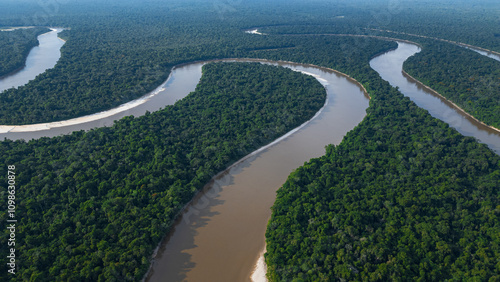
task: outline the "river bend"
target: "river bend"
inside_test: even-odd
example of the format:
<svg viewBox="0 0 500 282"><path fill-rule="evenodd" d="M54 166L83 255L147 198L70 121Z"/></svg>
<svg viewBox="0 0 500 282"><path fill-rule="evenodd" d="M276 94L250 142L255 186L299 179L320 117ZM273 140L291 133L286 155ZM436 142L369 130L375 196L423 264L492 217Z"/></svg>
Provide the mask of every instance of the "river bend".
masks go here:
<svg viewBox="0 0 500 282"><path fill-rule="evenodd" d="M413 101L420 107L428 110L431 115L447 123L452 127L458 130L462 135L474 137L498 154L500 154L500 132L487 126L471 117L470 115L462 111L449 101L432 92L426 87L422 87L409 77L403 75L402 68L404 61L411 56L419 52L420 48L416 45L403 42L398 42L398 48L375 58L370 61L370 66L379 73L381 77L395 87L399 87L399 90Z"/></svg>
<svg viewBox="0 0 500 282"><path fill-rule="evenodd" d="M356 126L365 116L369 100L360 85L345 77L327 69L305 65L284 63L278 64L313 75L327 88L327 102L321 111L310 121L285 138L251 154L222 173L199 194L185 210L160 248L148 280L155 281L249 281L256 262L264 249L266 226L271 214L270 208L274 203L276 192L293 170L312 158L324 155L325 151L324 147L329 144L339 144L345 134Z"/></svg>
<svg viewBox="0 0 500 282"><path fill-rule="evenodd" d="M354 84L349 88L335 90L331 87L341 82L328 79L328 104L320 115L309 124L281 142L238 163L221 174L200 193L186 209L181 217L177 221L174 228L162 244L148 280L155 281L248 281L258 258L263 255L265 227L270 216L270 210L275 198L275 192L284 182L291 171L312 157L324 155L323 146L330 143L338 144L348 128L337 130L334 126L342 124L347 120L357 120L351 126L355 126L366 109L362 101L346 106L343 99L355 99L362 96ZM398 48L376 57L370 61L371 67L393 86L397 86L404 95L408 96L421 107L428 110L430 114L448 123L464 135L476 137L496 152L500 153L500 133L478 122L459 110L451 103L405 77L402 73L403 61L421 50L417 45L402 42L398 42ZM360 114L358 118L347 118L343 114L339 116L334 115L340 108ZM315 73L325 79L327 74ZM325 131L332 135L325 136Z"/></svg>
<svg viewBox="0 0 500 282"><path fill-rule="evenodd" d="M309 159L324 155L324 145L340 143L343 136L363 119L368 103L368 98L359 85L331 70L308 65L270 62L265 62L312 74L327 88L327 101L324 107L311 121L270 145L251 154L223 172L204 188L187 207L160 248L148 280L153 281L248 281L257 260L263 254L266 226L271 213L270 208L274 202L276 190L283 184L290 173ZM182 98L194 90L201 77L201 67L206 61L184 65L174 68L168 80L148 95L111 110L62 122L21 126L0 126L0 139L28 139L65 134L78 130L87 130L92 128L112 125L114 121L128 115L141 116L147 111L155 111ZM454 106L402 75L402 63L420 50L416 45L398 42L398 48L375 58L369 63L382 77L434 116L448 123L465 135L475 137L498 153L500 152L500 134L481 124L457 110ZM54 66L60 55L59 50L63 43L59 42L44 52L54 55ZM47 69L42 67L37 72L33 69L29 72L36 75ZM57 31L40 36L56 36ZM15 88L28 82L13 83ZM26 70L32 64L28 57ZM4 80L0 80L1 85L8 85ZM256 61L243 59L230 61ZM40 46L45 45L40 37ZM33 59L42 55L32 55Z"/></svg>
<svg viewBox="0 0 500 282"><path fill-rule="evenodd" d="M26 84L31 80L35 79L36 76L55 66L61 55L60 50L64 43L62 39L58 38L57 34L63 30L62 28L51 28L52 31L42 34L37 37L39 45L32 48L28 54L23 68L15 72L0 78L0 93L9 88L18 87Z"/></svg>

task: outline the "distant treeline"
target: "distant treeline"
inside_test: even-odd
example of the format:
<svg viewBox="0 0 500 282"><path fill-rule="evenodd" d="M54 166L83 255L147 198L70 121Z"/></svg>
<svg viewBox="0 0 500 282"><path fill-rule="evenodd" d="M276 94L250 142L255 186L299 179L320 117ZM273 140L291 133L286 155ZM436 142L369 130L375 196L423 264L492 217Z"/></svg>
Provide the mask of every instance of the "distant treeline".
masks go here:
<svg viewBox="0 0 500 282"><path fill-rule="evenodd" d="M404 70L421 82L435 90L479 120L496 128L500 128L500 79L500 62L459 46L441 41L394 33L380 32L369 30L358 30L360 34L380 36L404 39L416 42L423 46L422 51L409 58L404 64ZM312 38L315 33L335 34L344 32L354 34L356 31L342 25L336 26L321 25L317 26L305 25L287 25L283 26L271 26L263 28L262 32L281 34L285 34L292 37L296 37L300 34L308 34L307 38ZM319 36L323 38L334 35ZM357 41L362 42L363 38Z"/></svg>

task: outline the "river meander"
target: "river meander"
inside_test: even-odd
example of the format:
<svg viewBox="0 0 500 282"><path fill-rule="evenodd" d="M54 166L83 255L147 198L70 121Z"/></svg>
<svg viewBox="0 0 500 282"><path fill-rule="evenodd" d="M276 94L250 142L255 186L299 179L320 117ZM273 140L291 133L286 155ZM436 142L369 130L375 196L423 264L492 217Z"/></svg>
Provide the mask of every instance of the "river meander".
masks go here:
<svg viewBox="0 0 500 282"><path fill-rule="evenodd" d="M11 74L0 78L0 92L13 87L18 87L26 84L31 80L32 80L38 75L55 66L61 55L60 50L64 44L63 40L57 37L57 34L64 29L59 28L52 28L50 32L45 33L38 36L39 45L32 48L27 56L24 68L21 69Z"/></svg>
<svg viewBox="0 0 500 282"><path fill-rule="evenodd" d="M315 73L328 80L328 104L320 115L310 123L283 141L263 151L251 156L222 173L215 181L207 186L192 202L177 221L174 228L163 243L153 265L149 281L248 281L258 258L263 254L265 230L275 196L275 192L284 182L291 171L309 159L324 154L323 147L328 143L338 144L345 133L359 122L364 114L366 101L359 100L362 95L357 85L325 73ZM381 55L371 60L370 65L385 79L420 106L428 110L430 114L448 123L464 135L476 137L497 153L500 153L500 134L463 113L452 104L406 77L402 73L402 65L405 60L419 51L419 47L413 44L398 42L398 48ZM356 113L357 117L347 117L345 112ZM306 72L313 72L310 68ZM349 121L356 121L348 125Z"/></svg>
<svg viewBox="0 0 500 282"><path fill-rule="evenodd" d="M459 109L447 100L437 95L428 89L417 84L410 78L402 74L402 67L403 63L406 59L420 51L419 47L413 44L409 44L404 42L398 42L398 48L375 58L370 61L371 67L379 73L383 79L387 81L394 87L399 87L399 90L413 101L420 107L428 110L431 115L447 123L452 127L456 129L463 135L477 138L481 143L485 143L491 149L500 155L500 132L485 125L471 117Z"/></svg>
<svg viewBox="0 0 500 282"><path fill-rule="evenodd" d="M221 173L199 193L187 207L161 245L150 273L149 281L248 281L257 261L264 249L266 226L271 213L270 208L274 202L276 190L283 184L290 173L309 159L323 155L326 144L339 144L344 135L363 119L368 103L368 98L359 85L351 80L328 69L307 65L264 61L271 64L279 65L314 75L327 89L327 101L323 109L308 123L272 144L253 153ZM20 126L0 126L0 139L28 139L65 134L78 130L87 130L92 128L112 125L113 121L128 115L142 116L146 111L155 111L184 97L194 90L201 76L203 61L175 67L168 80L148 95L111 110L62 122ZM465 135L475 137L498 153L500 152L500 134L476 121L459 111L450 103L434 94L402 75L402 64L410 56L420 51L416 45L400 42L397 49L378 56L371 61L371 65L382 77L434 116L448 123ZM57 43L45 53L54 55L55 63L60 55ZM255 61L243 59L227 61ZM41 68L38 74L46 70ZM30 73L35 74L34 68Z"/></svg>
<svg viewBox="0 0 500 282"><path fill-rule="evenodd" d="M286 138L249 156L222 173L199 194L185 210L162 245L155 260L149 281L241 281L250 280L250 275L265 245L264 233L271 214L270 208L274 202L276 190L283 184L290 173L309 159L322 156L325 152L324 146L331 143L339 144L346 133L357 125L365 117L369 99L358 84L330 70L306 65L279 63L280 65L315 75L327 88L327 103L316 117Z"/></svg>

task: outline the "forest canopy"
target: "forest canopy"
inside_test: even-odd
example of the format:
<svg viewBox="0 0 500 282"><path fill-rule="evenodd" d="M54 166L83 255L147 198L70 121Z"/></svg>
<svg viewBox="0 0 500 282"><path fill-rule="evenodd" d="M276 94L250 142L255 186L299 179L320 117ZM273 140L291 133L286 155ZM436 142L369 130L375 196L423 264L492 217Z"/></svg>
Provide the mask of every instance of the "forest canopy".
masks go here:
<svg viewBox="0 0 500 282"><path fill-rule="evenodd" d="M17 29L10 31L0 31L0 77L7 75L23 67L27 56L29 52L33 47L38 45L37 36L50 31L48 28L38 27L32 27L34 28L21 29Z"/></svg>
<svg viewBox="0 0 500 282"><path fill-rule="evenodd" d="M50 7L43 1L6 1L0 12L0 26L36 25L70 27L60 35L67 39L58 64L23 87L0 93L0 124L23 124L61 120L107 109L144 95L165 81L174 65L199 60L234 57L252 57L308 63L340 70L361 82L371 97L366 119L347 135L339 147L328 146L326 155L297 169L279 191L268 228L266 260L271 280L470 280L499 280L499 157L476 140L461 135L420 108L380 78L367 62L374 56L395 47L397 43L370 38L346 36L304 36L300 33L401 36L373 30L386 29L454 40L498 51L498 1L359 1L265 1L115 1L53 1ZM19 259L23 264L14 280L62 280L120 281L141 279L149 266L152 251L168 230L178 211L210 177L245 154L267 143L310 118L324 103L325 91L315 79L289 70L256 64L208 64L197 90L175 105L139 118L128 117L116 122L113 127L30 141L5 141L0 143L0 162L5 166L15 164L19 189L18 216L23 219L17 232ZM458 99L488 103L481 81L495 78L497 67L473 69L486 61L466 51L432 42L407 66L422 79L438 77L439 81L426 80L431 85L445 81L446 74L453 79L440 90L451 99L454 88L462 97L470 84L480 92ZM265 36L245 34L243 30L258 26ZM6 246L8 231L3 229L0 244ZM0 274L0 281L10 278L4 269ZM443 55L434 46L454 52ZM1 210L0 219L6 223L6 211ZM1 173L0 182L6 183L6 173ZM8 199L2 189L0 202ZM497 117L494 107L488 115Z"/></svg>
<svg viewBox="0 0 500 282"><path fill-rule="evenodd" d="M463 136L443 122L432 117L377 76L370 76L368 70L362 75L353 76L365 84L372 98L366 119L347 135L339 146L330 145L325 156L312 160L292 173L285 184L279 189L266 234L268 276L271 281L306 281L375 280L379 281L402 280L438 281L443 280L496 280L500 271L497 259L500 255L499 217L500 211L500 196L497 188L500 181L500 157L472 138Z"/></svg>
<svg viewBox="0 0 500 282"><path fill-rule="evenodd" d="M16 279L45 281L64 280L108 281L140 280L149 266L151 254L169 228L179 211L212 176L243 156L282 135L311 118L324 104L327 90L314 78L285 68L254 63L213 63L203 66L203 75L196 90L174 105L138 118L128 117L116 122L114 126L52 138L45 138L29 141L5 141L0 143L0 158L4 167L15 164L18 189L16 193L17 205L16 216L22 219L22 226L16 232L18 260L23 262L16 275ZM0 243L6 246L9 232L4 228ZM1 271L0 280L7 281L8 271ZM6 223L7 213L2 209L0 219ZM7 183L6 174L0 174L0 183ZM1 202L7 199L6 191L1 190Z"/></svg>

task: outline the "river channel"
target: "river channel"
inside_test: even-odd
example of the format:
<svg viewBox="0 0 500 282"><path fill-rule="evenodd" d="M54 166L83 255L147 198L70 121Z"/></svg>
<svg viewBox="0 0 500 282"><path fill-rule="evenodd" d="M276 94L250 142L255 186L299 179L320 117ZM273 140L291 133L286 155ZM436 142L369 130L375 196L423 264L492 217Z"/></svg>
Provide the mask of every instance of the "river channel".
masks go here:
<svg viewBox="0 0 500 282"><path fill-rule="evenodd" d="M283 66L315 76L327 89L327 101L322 110L310 121L286 136L253 153L223 172L204 188L185 209L160 247L147 280L153 281L248 281L265 247L265 229L271 213L270 208L274 202L276 190L283 184L290 173L309 159L323 155L326 144L339 144L345 134L357 125L364 118L369 99L360 86L351 80L328 69L307 65L264 61L271 64ZM5 137L12 139L28 139L66 134L76 130L87 130L92 128L112 125L113 121L128 115L140 116L147 111L155 111L182 98L194 90L201 77L201 68L205 61L174 67L168 80L148 95L111 110L62 122L20 126L0 126L0 141ZM402 63L420 50L416 45L399 42L398 48L372 59L370 64L382 77L434 116L448 123L465 135L475 137L500 154L500 133L476 121L458 110L450 103L416 84L402 74ZM59 47L55 45L46 55L51 54L58 58ZM27 60L26 69L36 73ZM255 61L243 59L226 61ZM3 78L0 82L5 86Z"/></svg>
<svg viewBox="0 0 500 282"><path fill-rule="evenodd" d="M60 50L64 44L63 40L57 37L57 34L64 29L59 28L52 28L50 32L45 33L38 36L39 45L32 48L28 55L25 63L25 67L11 74L0 78L0 92L13 87L18 87L26 84L31 80L32 80L38 75L55 66L61 55Z"/></svg>
<svg viewBox="0 0 500 282"><path fill-rule="evenodd" d="M281 142L251 156L225 171L204 189L186 209L162 244L155 259L148 281L249 281L258 261L264 250L264 236L267 223L271 213L269 209L274 202L276 190L282 185L291 171L311 158L324 154L324 146L329 143L338 144L347 131L358 123L364 115L367 101L358 86L341 77L323 70L310 68L301 70L313 73L327 80L328 104L322 112L311 122ZM381 55L371 60L370 65L385 79L420 106L428 110L430 114L448 123L464 135L476 137L497 153L500 153L500 134L463 113L449 102L416 83L402 74L402 65L406 59L420 51L418 46L398 41L398 48ZM258 269L260 276L265 271ZM264 279L256 277L260 281Z"/></svg>
<svg viewBox="0 0 500 282"><path fill-rule="evenodd" d="M270 208L274 202L276 191L285 181L287 177L293 170L312 158L322 156L325 152L324 147L330 143L339 144L345 134L357 125L365 117L369 99L360 86L345 77L327 69L296 64L279 63L279 65L316 75L327 89L327 103L316 117L286 138L242 160L220 175L201 192L186 209L162 245L155 260L149 281L248 281L257 261L265 246L265 230L271 214Z"/></svg>
<svg viewBox="0 0 500 282"><path fill-rule="evenodd" d="M481 123L460 110L447 100L437 95L425 87L416 84L414 80L402 74L402 67L403 63L406 59L420 51L419 47L415 45L402 42L398 42L398 48L375 58L370 61L370 66L381 75L381 77L395 87L399 87L399 90L413 101L420 107L428 110L431 115L447 123L452 127L456 129L463 135L477 138L480 142L485 144L499 155L500 153L500 132Z"/></svg>

